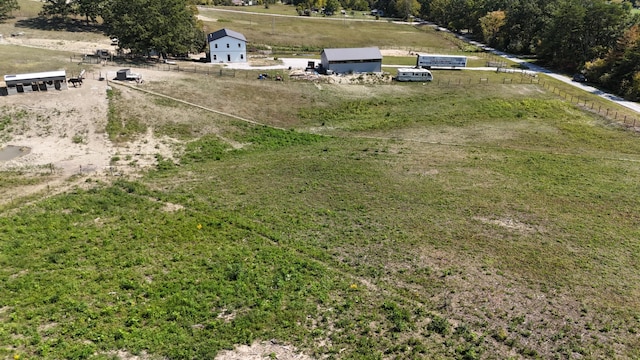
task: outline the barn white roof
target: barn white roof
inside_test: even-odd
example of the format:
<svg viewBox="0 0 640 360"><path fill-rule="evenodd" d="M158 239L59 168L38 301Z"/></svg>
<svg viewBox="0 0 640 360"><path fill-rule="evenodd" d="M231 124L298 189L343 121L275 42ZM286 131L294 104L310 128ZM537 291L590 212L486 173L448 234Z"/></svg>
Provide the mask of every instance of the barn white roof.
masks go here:
<svg viewBox="0 0 640 360"><path fill-rule="evenodd" d="M427 69L419 68L399 68L397 69L398 73L429 73L431 72Z"/></svg>
<svg viewBox="0 0 640 360"><path fill-rule="evenodd" d="M32 73L9 75L4 75L4 81L7 82L26 81L24 80L35 81L40 81L47 80L53 78L61 78L61 77L66 79L66 70L60 70L58 71L53 71Z"/></svg>

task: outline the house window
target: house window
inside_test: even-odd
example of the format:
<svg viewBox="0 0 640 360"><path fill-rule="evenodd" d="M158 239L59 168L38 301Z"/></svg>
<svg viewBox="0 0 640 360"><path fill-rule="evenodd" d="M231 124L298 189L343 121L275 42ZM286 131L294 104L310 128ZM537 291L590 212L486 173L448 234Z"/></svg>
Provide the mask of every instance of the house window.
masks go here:
<svg viewBox="0 0 640 360"><path fill-rule="evenodd" d="M213 56L213 60L217 60L217 55L214 54Z"/></svg>
<svg viewBox="0 0 640 360"><path fill-rule="evenodd" d="M227 45L227 48L231 47L230 46L228 42L226 45Z"/></svg>
<svg viewBox="0 0 640 360"><path fill-rule="evenodd" d="M215 44L215 48L218 48L218 44Z"/></svg>
<svg viewBox="0 0 640 360"><path fill-rule="evenodd" d="M241 48L241 44L239 42L238 44L238 48Z"/></svg>
<svg viewBox="0 0 640 360"><path fill-rule="evenodd" d="M244 55L242 54L240 54L240 59L244 59Z"/></svg>
<svg viewBox="0 0 640 360"><path fill-rule="evenodd" d="M229 53L227 56L227 61L231 62L229 61L231 61L231 57Z"/></svg>

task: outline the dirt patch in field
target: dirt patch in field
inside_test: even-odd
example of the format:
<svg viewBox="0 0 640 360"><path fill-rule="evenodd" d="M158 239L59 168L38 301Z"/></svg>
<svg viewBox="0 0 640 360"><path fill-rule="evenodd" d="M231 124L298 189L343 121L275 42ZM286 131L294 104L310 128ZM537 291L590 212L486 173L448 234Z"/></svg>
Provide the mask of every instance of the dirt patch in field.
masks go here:
<svg viewBox="0 0 640 360"><path fill-rule="evenodd" d="M395 56L399 57L404 56L416 56L417 54L418 53L412 50L391 49L380 49L381 54L384 56Z"/></svg>
<svg viewBox="0 0 640 360"><path fill-rule="evenodd" d="M540 232L543 230L533 225L524 223L516 219L510 218L505 218L491 219L480 217L474 217L474 219L478 220L484 223L489 224L495 225L514 231L522 233L531 233Z"/></svg>
<svg viewBox="0 0 640 360"><path fill-rule="evenodd" d="M53 39L31 38L27 36L14 36L0 39L0 44L8 44L29 47L71 52L81 54L94 54L97 49L107 49L115 53L116 46L111 45L111 41L107 38L99 41L93 41L89 42L85 41L77 41Z"/></svg>
<svg viewBox="0 0 640 360"><path fill-rule="evenodd" d="M108 355L114 358L122 360L145 360L160 359L159 357L155 357L148 354L144 351L137 355L131 354L130 352L123 350L118 350L116 351L111 351L106 353L106 355Z"/></svg>
<svg viewBox="0 0 640 360"><path fill-rule="evenodd" d="M171 158L173 153L171 140L154 136L151 126L146 133L125 144L116 144L111 141L106 131L108 107L107 89L116 85L124 94L135 90L98 80L98 74L88 72L83 85L75 88L71 86L66 90L29 93L0 97L0 108L5 116L11 116L11 122L0 133L0 148L7 146L14 146L26 149L24 155L0 162L0 171L17 171L37 174L46 173L52 175L48 183L32 186L27 186L2 192L3 199L12 199L54 188L60 190L74 185L65 180L74 175L83 175L95 177L107 177L123 175L134 175L156 163L155 154L160 154L166 158ZM143 76L152 78L171 77L174 73L146 71ZM100 71L110 77L115 77L116 68L104 68Z"/></svg>
<svg viewBox="0 0 640 360"><path fill-rule="evenodd" d="M213 18L199 14L198 13L197 18L200 20L210 22L217 22L218 20L219 19Z"/></svg>
<svg viewBox="0 0 640 360"><path fill-rule="evenodd" d="M319 90L322 90L322 83L329 84L363 85L372 85L392 82L392 76L387 74L375 73L340 74L326 75L321 75L316 73L306 72L302 70L294 70L289 73L289 77L294 80L311 81L315 83Z"/></svg>
<svg viewBox="0 0 640 360"><path fill-rule="evenodd" d="M272 340L271 341L261 342L254 342L251 346L243 345L239 345L233 350L227 350L219 352L215 359L218 360L260 360L267 359L290 360L312 360L313 358L298 352L295 347L288 345L280 344L276 341Z"/></svg>

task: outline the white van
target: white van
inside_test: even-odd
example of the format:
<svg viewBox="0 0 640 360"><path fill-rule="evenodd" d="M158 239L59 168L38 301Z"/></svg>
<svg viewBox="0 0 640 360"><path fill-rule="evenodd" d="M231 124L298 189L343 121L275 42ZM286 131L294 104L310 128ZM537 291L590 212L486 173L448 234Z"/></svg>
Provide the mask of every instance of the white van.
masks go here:
<svg viewBox="0 0 640 360"><path fill-rule="evenodd" d="M414 68L399 68L396 78L397 81L415 81L419 82L432 81L433 77L432 73L428 69Z"/></svg>

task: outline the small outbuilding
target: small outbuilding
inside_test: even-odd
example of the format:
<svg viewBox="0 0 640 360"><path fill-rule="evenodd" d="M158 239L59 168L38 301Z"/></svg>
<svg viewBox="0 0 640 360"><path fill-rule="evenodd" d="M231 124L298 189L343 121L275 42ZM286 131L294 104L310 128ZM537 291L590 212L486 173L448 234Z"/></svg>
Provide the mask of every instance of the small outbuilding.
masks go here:
<svg viewBox="0 0 640 360"><path fill-rule="evenodd" d="M344 48L324 49L321 53L321 71L327 73L357 73L382 72L382 55L380 51L377 47L369 47L367 48Z"/></svg>
<svg viewBox="0 0 640 360"><path fill-rule="evenodd" d="M244 35L235 31L227 29L221 29L207 35L207 41L209 45L210 57L210 63L241 63L247 61L246 50L246 39Z"/></svg>
<svg viewBox="0 0 640 360"><path fill-rule="evenodd" d="M0 92L2 94L12 95L13 94L43 91L68 89L67 85L66 70L60 70L58 71L54 71L9 75L4 75L4 80L6 87L6 89Z"/></svg>
<svg viewBox="0 0 640 360"><path fill-rule="evenodd" d="M121 69L116 72L116 80L125 81L134 81L139 82L142 80L142 76L140 74L132 73L129 68L125 68L127 69Z"/></svg>

